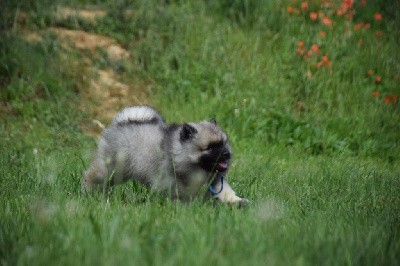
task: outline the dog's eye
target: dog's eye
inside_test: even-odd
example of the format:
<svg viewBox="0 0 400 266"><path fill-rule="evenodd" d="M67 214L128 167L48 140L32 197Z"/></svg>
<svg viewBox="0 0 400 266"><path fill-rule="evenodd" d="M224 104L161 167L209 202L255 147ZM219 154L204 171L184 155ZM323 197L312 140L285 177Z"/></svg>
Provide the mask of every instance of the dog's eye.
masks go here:
<svg viewBox="0 0 400 266"><path fill-rule="evenodd" d="M208 146L204 148L200 148L201 151L211 151L213 148L209 146Z"/></svg>
<svg viewBox="0 0 400 266"><path fill-rule="evenodd" d="M223 146L223 142L214 142L216 143L211 143L207 146L206 150L211 150L221 148Z"/></svg>

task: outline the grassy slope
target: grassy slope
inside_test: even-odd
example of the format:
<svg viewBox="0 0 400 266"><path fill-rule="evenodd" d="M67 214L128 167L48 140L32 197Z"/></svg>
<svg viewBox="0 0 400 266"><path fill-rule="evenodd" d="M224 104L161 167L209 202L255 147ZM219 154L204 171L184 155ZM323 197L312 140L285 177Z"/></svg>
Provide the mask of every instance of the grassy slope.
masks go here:
<svg viewBox="0 0 400 266"><path fill-rule="evenodd" d="M65 53L51 37L40 44L25 43L11 34L9 39L2 38L2 76L6 85L0 93L2 100L12 107L1 114L0 197L0 261L6 264L71 264L75 263L132 264L266 264L399 264L399 230L400 192L398 147L399 117L398 107L394 108L371 96L372 91L399 94L397 33L390 19L379 25L370 20L374 29L383 31L384 39L376 39L372 31L355 32L348 38L342 37L344 22L337 21L334 29L326 28L301 16L287 16L285 4L268 1L243 9L240 4L222 7L211 4L175 4L154 6L150 3L135 7L135 16L121 20L121 13L129 4L123 1L118 7L106 2L100 5L110 8L110 16L101 20L97 26L63 20L62 24L113 36L137 55L137 76L155 81L159 87L153 99L169 121L197 120L214 116L230 135L235 152L235 162L231 171L231 180L238 193L251 199L253 203L249 208L238 210L196 202L188 207L161 199L134 184L115 187L107 205L101 196L82 197L79 192L81 174L90 160L89 151L95 147L94 141L80 133L79 123L87 117L78 111L77 74L67 66L74 60L59 55ZM331 68L318 70L294 54L298 40L304 41L308 47L317 42L333 62ZM57 23L43 6L30 6L27 11L32 15L30 28L41 27ZM365 73L371 68L385 79L382 85L377 85ZM368 19L379 6L379 1L355 18L361 20ZM327 38L322 40L317 36L320 30L327 31ZM357 43L361 37L366 45L358 48ZM314 75L307 79L307 69Z"/></svg>

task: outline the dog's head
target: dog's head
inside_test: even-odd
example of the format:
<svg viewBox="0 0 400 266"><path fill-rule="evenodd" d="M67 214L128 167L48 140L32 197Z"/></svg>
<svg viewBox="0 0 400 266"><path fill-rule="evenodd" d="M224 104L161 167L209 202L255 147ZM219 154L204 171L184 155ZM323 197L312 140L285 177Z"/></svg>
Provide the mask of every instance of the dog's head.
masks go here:
<svg viewBox="0 0 400 266"><path fill-rule="evenodd" d="M221 172L226 172L230 166L231 156L231 150L227 136L217 124L214 119L210 121L204 121L197 123L187 123L182 125L180 131L180 138L181 146L184 151L184 154L189 157L190 164L195 164L204 170L211 173L216 171Z"/></svg>

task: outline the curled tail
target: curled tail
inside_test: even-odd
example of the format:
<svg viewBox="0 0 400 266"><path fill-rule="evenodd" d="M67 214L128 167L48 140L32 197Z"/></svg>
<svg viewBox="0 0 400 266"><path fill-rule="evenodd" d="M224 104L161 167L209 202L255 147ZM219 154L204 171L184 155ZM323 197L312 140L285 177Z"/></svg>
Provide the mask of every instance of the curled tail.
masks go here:
<svg viewBox="0 0 400 266"><path fill-rule="evenodd" d="M129 107L119 112L115 117L112 122L112 124L118 125L141 124L165 124L165 120L157 110L148 106L132 106L134 107Z"/></svg>

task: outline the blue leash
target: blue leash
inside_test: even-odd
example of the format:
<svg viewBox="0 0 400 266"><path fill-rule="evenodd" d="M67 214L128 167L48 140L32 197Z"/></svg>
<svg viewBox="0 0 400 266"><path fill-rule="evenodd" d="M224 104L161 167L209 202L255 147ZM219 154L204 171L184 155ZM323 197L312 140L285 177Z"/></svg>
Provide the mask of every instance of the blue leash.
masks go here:
<svg viewBox="0 0 400 266"><path fill-rule="evenodd" d="M220 177L221 183L221 187L219 191L215 191L213 187L212 188L212 184L209 185L209 188L210 192L214 195L212 196L216 196L222 192L223 188L223 186L224 176L222 176Z"/></svg>

